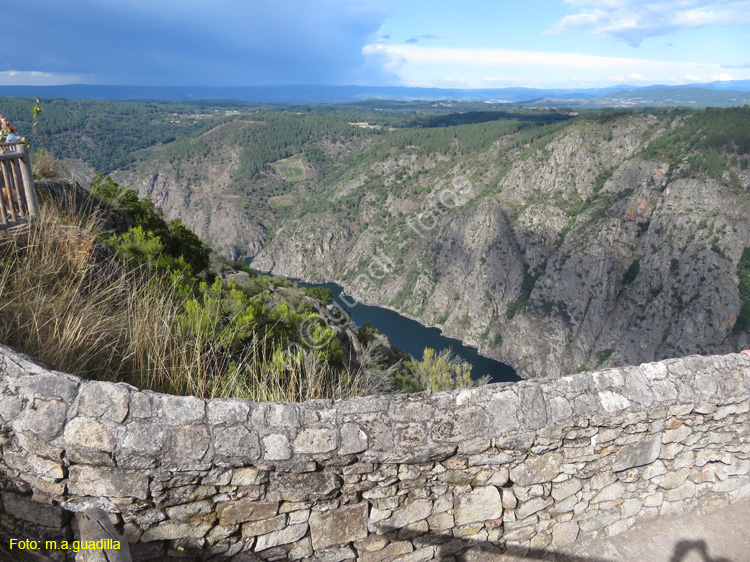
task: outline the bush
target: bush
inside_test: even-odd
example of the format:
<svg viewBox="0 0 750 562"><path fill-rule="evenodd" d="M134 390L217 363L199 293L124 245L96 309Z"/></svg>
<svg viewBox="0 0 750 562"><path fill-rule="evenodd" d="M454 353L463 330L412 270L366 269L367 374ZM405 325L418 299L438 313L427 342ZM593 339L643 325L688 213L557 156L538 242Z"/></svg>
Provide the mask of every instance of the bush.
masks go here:
<svg viewBox="0 0 750 562"><path fill-rule="evenodd" d="M352 372L345 367L343 353L332 329L307 308L296 309L287 301L278 302L279 291L262 290L253 296L219 281L198 283L184 260L166 255L161 237L138 225L112 244L122 264L104 256L95 241L103 235L95 220L86 221L48 201L41 206L41 220L29 230L5 239L0 247L0 340L61 370L92 379L123 381L148 390L208 397L234 396L252 399L293 401L323 398L335 399L382 389L383 376L363 362L362 368ZM303 322L320 322L318 333L326 345L311 351L295 345Z"/></svg>
<svg viewBox="0 0 750 562"><path fill-rule="evenodd" d="M622 282L625 286L633 282L636 278L639 272L640 267L640 263L638 259L635 259L630 265L626 272L624 273Z"/></svg>
<svg viewBox="0 0 750 562"><path fill-rule="evenodd" d="M736 322L733 328L733 333L737 333L750 331L750 247L746 247L744 251L738 266L740 309Z"/></svg>
<svg viewBox="0 0 750 562"><path fill-rule="evenodd" d="M421 362L414 361L407 363L407 371L394 375L394 382L399 389L407 392L424 391L436 392L478 385L487 382L488 378L484 377L478 381L474 381L471 377L471 365L465 361L455 357L450 349L445 349L436 354L434 349L426 348Z"/></svg>
<svg viewBox="0 0 750 562"><path fill-rule="evenodd" d="M34 152L31 156L32 174L35 179L49 179L64 178L68 176L69 170L64 162L56 158L47 150L43 148Z"/></svg>

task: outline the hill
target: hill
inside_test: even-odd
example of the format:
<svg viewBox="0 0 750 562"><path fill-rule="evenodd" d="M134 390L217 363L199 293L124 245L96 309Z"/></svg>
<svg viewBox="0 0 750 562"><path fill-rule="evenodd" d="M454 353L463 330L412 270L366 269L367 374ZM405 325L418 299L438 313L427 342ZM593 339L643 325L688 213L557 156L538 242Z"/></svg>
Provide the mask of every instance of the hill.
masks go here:
<svg viewBox="0 0 750 562"><path fill-rule="evenodd" d="M158 201L170 216L184 216L214 243L239 257L249 255L258 268L303 278L335 280L360 299L386 305L444 329L530 375L557 374L600 366L629 364L692 353L727 352L748 339L740 307L749 296L739 283L745 248L750 245L748 149L749 109L736 108L727 110L600 113L575 117L556 112L428 117L353 125L338 116L271 114L259 117L234 116L183 141L117 177Z"/></svg>

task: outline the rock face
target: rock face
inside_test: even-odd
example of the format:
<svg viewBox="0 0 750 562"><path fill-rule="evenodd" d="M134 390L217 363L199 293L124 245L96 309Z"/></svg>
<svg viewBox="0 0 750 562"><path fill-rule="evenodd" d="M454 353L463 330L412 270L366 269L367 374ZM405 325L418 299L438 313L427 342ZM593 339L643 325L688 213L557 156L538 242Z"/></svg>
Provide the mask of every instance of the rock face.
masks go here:
<svg viewBox="0 0 750 562"><path fill-rule="evenodd" d="M164 206L169 216L181 216L201 235L234 254L253 256L255 268L313 280L333 279L362 301L391 306L480 348L483 353L505 360L526 376L556 375L604 366L626 365L695 353L726 353L750 344L748 334L731 335L740 307L736 264L750 241L750 173L731 157L721 182L703 173L688 173L691 151L680 155L681 162L643 158L645 147L679 128L692 117L640 113L604 120L574 120L545 132L533 143L519 144L515 135L498 138L479 151L458 157L409 146L374 160L366 152L337 160L334 168L299 185L284 205L289 212L267 213L238 210L227 176L236 165L229 147L217 152L229 154L224 173L218 160L201 169L197 160L186 163L152 162L123 179ZM185 182L185 166L206 171Z"/></svg>
<svg viewBox="0 0 750 562"><path fill-rule="evenodd" d="M482 560L530 548L557 555L579 538L594 538L622 533L638 521L695 509L715 509L750 495L750 356L740 355L683 358L622 369L612 369L435 394L373 396L348 400L282 404L161 395L122 384L86 381L47 369L25 356L0 345L0 476L0 521L7 538L60 541L72 538L71 514L96 505L107 511L128 539L134 561L175 559L210 560L222 559L323 561ZM47 554L61 561L66 554L58 550Z"/></svg>

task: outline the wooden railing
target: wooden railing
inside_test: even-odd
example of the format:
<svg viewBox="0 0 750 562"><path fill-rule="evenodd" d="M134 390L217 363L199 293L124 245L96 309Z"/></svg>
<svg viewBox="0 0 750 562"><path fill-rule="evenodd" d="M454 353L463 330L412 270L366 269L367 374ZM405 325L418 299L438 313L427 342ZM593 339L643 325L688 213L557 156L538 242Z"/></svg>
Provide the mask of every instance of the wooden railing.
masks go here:
<svg viewBox="0 0 750 562"><path fill-rule="evenodd" d="M27 222L30 218L38 215L38 203L31 173L31 169L26 145L11 145L9 149L0 151L0 229L6 228Z"/></svg>

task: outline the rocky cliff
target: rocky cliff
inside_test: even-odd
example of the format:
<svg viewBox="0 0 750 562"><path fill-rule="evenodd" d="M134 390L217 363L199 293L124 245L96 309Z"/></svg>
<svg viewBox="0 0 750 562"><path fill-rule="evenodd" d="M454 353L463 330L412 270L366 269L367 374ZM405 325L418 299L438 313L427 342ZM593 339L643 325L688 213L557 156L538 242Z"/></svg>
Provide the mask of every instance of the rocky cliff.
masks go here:
<svg viewBox="0 0 750 562"><path fill-rule="evenodd" d="M749 341L747 333L731 334L741 306L736 267L750 241L750 182L745 145L722 129L713 141L710 114L685 112L657 113L641 112L495 131L488 123L442 128L372 133L353 153L342 148L356 141L326 137L295 148L303 160L312 147L329 149L324 165L302 167L304 179L289 182L277 165L244 191L273 202L264 212L237 205L237 185L224 180L234 164L232 148L215 138L215 149L201 157L213 163L189 181L175 171L197 163L152 160L121 178L153 198L219 246L252 255L257 268L293 277L336 280L361 300L390 306L478 346L483 353L504 359L527 375L558 375L587 368L629 364L695 353L728 352ZM728 122L750 121L748 109L737 109L717 116ZM695 141L697 137L711 139L710 150ZM453 134L443 147L434 139Z"/></svg>

